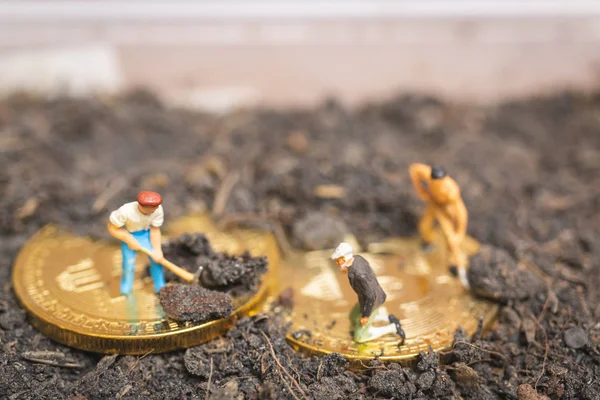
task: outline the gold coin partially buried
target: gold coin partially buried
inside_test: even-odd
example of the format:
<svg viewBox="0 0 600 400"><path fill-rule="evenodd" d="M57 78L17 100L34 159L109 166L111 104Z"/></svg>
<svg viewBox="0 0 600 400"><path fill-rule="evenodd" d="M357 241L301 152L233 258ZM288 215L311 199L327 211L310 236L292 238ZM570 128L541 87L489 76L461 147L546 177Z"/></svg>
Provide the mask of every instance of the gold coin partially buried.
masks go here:
<svg viewBox="0 0 600 400"><path fill-rule="evenodd" d="M423 252L418 238L391 238L384 242L369 245L367 251L359 253L368 260L387 296L384 306L388 312L399 318L406 335L405 343L401 346L399 335L390 335L360 345L352 340L349 312L357 302L357 296L350 286L347 275L340 272L330 258L333 250L319 251L297 254L280 264L281 288L292 287L294 295L293 308L290 320L292 324L287 337L288 341L295 349L310 354L322 355L334 352L340 353L351 361L351 365L356 368L365 367L367 362L376 357L384 361L392 361L408 364L422 351L427 352L430 346L436 352L450 347L457 327L461 327L470 335L476 331L480 318L483 318L483 329L489 327L497 312L497 306L489 302L473 298L462 286L458 280L449 274L446 261L446 252L443 240L438 233L434 250L428 253ZM480 247L472 238L466 238L463 249L470 255Z"/></svg>
<svg viewBox="0 0 600 400"><path fill-rule="evenodd" d="M78 237L52 226L45 227L29 240L19 254L13 270L13 284L17 296L27 311L32 325L51 338L61 343L84 350L105 353L136 354L157 353L197 345L224 334L240 316L250 315L260 309L271 289L279 259L277 245L271 234L250 230L237 230L226 233L218 230L206 216L185 217L171 224L167 232L172 236L187 232L202 232L206 234L215 250L238 254L247 248L254 256L265 255L269 258L269 268L257 293L251 296L234 299L234 311L230 317L201 324L179 323L166 317L153 290L151 278L140 278L147 262L147 257L138 257L136 267L136 279L132 293L127 296L120 295L119 288L121 273L121 254L118 245L93 241L87 238Z"/></svg>

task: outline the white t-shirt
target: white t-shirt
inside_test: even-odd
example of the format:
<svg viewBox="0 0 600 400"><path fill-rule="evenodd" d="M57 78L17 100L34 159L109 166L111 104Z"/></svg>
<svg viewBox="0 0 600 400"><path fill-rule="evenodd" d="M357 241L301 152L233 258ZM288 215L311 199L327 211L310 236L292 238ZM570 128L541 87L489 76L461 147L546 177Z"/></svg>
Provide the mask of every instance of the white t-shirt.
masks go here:
<svg viewBox="0 0 600 400"><path fill-rule="evenodd" d="M151 214L145 215L138 210L138 201L127 203L111 213L110 218L110 222L117 227L124 227L130 232L134 232L148 229L152 226L157 227L161 227L164 220L164 215L162 205L161 205Z"/></svg>

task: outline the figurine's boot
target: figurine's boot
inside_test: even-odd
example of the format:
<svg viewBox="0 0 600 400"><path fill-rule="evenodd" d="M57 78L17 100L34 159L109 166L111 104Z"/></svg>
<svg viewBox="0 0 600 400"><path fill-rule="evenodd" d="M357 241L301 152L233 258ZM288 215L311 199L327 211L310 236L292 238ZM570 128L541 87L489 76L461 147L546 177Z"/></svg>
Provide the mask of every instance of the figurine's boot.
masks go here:
<svg viewBox="0 0 600 400"><path fill-rule="evenodd" d="M455 252L450 252L450 265L449 269L451 274L459 279L462 285L466 290L470 290L470 286L467 275L466 260L466 256L459 250L455 250Z"/></svg>
<svg viewBox="0 0 600 400"><path fill-rule="evenodd" d="M470 289L470 285L467 276L467 271L465 267L463 266L463 267L458 269L458 276L460 281L464 288L468 290Z"/></svg>
<svg viewBox="0 0 600 400"><path fill-rule="evenodd" d="M390 314L388 318L390 323L395 325L397 335L398 334L401 338L401 342L398 344L402 345L404 344L406 337L405 333L401 326L400 320L396 317L394 315Z"/></svg>
<svg viewBox="0 0 600 400"><path fill-rule="evenodd" d="M396 329L395 333L401 337L401 344L403 344L405 340L405 333L401 326L400 320L392 314L389 314L385 306L381 306L375 316L372 322L386 322L394 325Z"/></svg>
<svg viewBox="0 0 600 400"><path fill-rule="evenodd" d="M359 305L357 304L350 313L350 319L354 329L354 333L353 337L355 342L360 343L364 343L389 334L396 334L396 326L393 322L385 326L377 327L372 326L373 322L378 321L383 321L390 322L387 316L383 319L384 314L388 314L385 309L378 309L373 312L369 318L367 324L363 327L360 323L361 314Z"/></svg>

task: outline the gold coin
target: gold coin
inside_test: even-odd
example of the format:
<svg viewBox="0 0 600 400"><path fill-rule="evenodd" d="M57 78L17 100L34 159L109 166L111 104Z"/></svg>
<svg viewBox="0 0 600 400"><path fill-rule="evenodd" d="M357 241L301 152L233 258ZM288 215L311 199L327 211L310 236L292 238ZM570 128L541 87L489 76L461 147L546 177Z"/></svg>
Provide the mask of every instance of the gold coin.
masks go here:
<svg viewBox="0 0 600 400"><path fill-rule="evenodd" d="M275 239L269 234L248 230L238 230L227 233L218 231L206 216L186 217L173 223L168 231L172 236L187 232L202 232L206 234L215 250L236 254L248 248L253 255L267 255L269 259L269 268L257 293L251 296L234 299L234 311L230 317L202 324L181 323L168 319L164 313L154 292L151 278L140 278L147 262L147 257L137 257L136 278L132 293L127 296L121 295L119 288L121 276L121 253L119 245L93 241L60 230L53 226L45 227L29 240L19 254L13 270L13 283L17 296L27 311L32 325L51 338L66 345L85 350L104 353L136 354L157 353L197 345L224 334L239 317L252 314L260 309L271 289L279 257Z"/></svg>
<svg viewBox="0 0 600 400"><path fill-rule="evenodd" d="M296 255L282 262L280 269L280 288L292 287L294 292L294 304L290 319L292 324L287 338L292 347L305 353L321 355L337 352L349 359L354 368L366 367L366 362L376 357L384 361L393 361L408 364L422 351L428 351L430 345L434 351L440 351L451 346L456 329L460 326L470 335L476 331L480 317L484 318L484 328L489 327L497 312L497 306L489 302L473 298L448 271L445 246L439 233L436 238L434 250L428 253L422 252L418 238L391 238L382 243L370 244L367 252L354 251L368 260L387 296L384 305L388 313L393 314L399 319L406 334L406 342L400 346L400 336L388 335L367 343L359 344L352 340L349 312L357 302L357 296L350 286L347 275L340 272L331 259L332 250L310 252ZM469 255L478 250L478 243L470 238L466 238L463 248Z"/></svg>

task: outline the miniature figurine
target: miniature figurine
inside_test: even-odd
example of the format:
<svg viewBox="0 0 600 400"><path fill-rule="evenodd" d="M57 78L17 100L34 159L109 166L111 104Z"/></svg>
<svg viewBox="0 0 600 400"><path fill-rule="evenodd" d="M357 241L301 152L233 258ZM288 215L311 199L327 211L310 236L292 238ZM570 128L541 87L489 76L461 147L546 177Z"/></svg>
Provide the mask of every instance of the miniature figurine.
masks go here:
<svg viewBox="0 0 600 400"><path fill-rule="evenodd" d="M468 290L469 286L466 271L466 257L461 249L461 244L466 234L468 215L466 208L460 194L459 186L452 178L448 176L443 168L430 166L424 164L416 163L411 165L409 171L414 188L421 199L428 203L427 207L419 223L418 229L422 239L424 248L429 247L433 239L434 231L434 224L436 220L440 227L448 247L449 269L453 276L458 276L463 286Z"/></svg>
<svg viewBox="0 0 600 400"><path fill-rule="evenodd" d="M131 292L133 285L136 255L138 250L146 249L151 252L150 263L150 274L154 282L154 288L157 293L166 284L162 264L164 258L161 246L161 228L164 218L162 204L162 198L158 193L150 191L141 191L137 197L137 201L127 203L111 213L109 223L107 227L109 233L114 237L122 241L122 265L123 271L120 289L121 293L125 295Z"/></svg>
<svg viewBox="0 0 600 400"><path fill-rule="evenodd" d="M398 334L402 339L400 344L404 344L405 334L401 327L400 321L393 314L388 314L383 304L386 299L386 295L378 282L374 272L367 261L359 255L353 255L353 250L350 244L342 242L335 250L331 257L339 267L341 271L348 274L348 278L351 286L358 296L358 303L353 308L350 314L350 319L354 329L354 341L358 343L367 342L388 334ZM373 322L383 322L388 322L388 325L377 327L372 326Z"/></svg>

